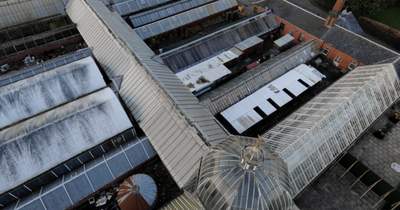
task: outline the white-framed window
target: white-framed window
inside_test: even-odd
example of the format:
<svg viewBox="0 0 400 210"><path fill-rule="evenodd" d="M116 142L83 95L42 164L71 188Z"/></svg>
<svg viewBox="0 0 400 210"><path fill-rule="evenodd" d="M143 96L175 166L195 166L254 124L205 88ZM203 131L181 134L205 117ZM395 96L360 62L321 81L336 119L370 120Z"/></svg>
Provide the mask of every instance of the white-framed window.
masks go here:
<svg viewBox="0 0 400 210"><path fill-rule="evenodd" d="M325 47L322 52L323 55L327 56L330 50L330 48L326 46Z"/></svg>
<svg viewBox="0 0 400 210"><path fill-rule="evenodd" d="M290 30L289 34L293 36L294 35L294 31L292 30Z"/></svg>
<svg viewBox="0 0 400 210"><path fill-rule="evenodd" d="M341 58L339 55L337 55L334 60L333 63L335 66L338 66L342 60L342 56Z"/></svg>
<svg viewBox="0 0 400 210"><path fill-rule="evenodd" d="M298 39L300 42L304 40L305 36L304 34L300 34L300 35Z"/></svg>
<svg viewBox="0 0 400 210"><path fill-rule="evenodd" d="M350 65L348 67L349 70L354 70L358 65L358 63L353 61L351 61Z"/></svg>

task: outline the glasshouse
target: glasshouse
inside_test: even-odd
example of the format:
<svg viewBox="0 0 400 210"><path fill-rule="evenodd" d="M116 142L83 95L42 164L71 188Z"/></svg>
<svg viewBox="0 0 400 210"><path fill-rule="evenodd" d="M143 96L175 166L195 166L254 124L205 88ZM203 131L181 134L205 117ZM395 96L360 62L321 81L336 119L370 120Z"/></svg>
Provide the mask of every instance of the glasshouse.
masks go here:
<svg viewBox="0 0 400 210"><path fill-rule="evenodd" d="M325 169L343 151L353 143L399 96L400 92L400 88L394 68L392 64L384 64L380 65L375 65L359 67L348 74L325 90L277 125L262 135L265 139L265 143L275 151L281 154L288 167L292 180L291 185L295 195L299 193Z"/></svg>

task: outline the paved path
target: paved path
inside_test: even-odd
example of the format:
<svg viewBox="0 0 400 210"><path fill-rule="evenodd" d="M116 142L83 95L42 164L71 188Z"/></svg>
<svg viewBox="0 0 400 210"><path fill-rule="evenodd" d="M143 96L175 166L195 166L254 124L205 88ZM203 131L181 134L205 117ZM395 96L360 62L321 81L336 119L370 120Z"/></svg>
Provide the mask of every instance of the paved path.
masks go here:
<svg viewBox="0 0 400 210"><path fill-rule="evenodd" d="M368 192L361 200L360 198L368 189L366 186L359 182L350 189L349 188L356 180L356 178L350 174L347 174L339 180L339 177L346 171L340 164L336 164L322 175L297 198L295 202L299 209L304 210L366 210L371 209L378 210L382 208L384 205L382 201L376 208L372 208L381 198L372 192Z"/></svg>
<svg viewBox="0 0 400 210"><path fill-rule="evenodd" d="M390 109L385 112L371 127L354 145L349 151L349 153L356 157L365 165L384 180L394 187L400 186L400 174L391 169L390 164L394 162L400 164L400 125L395 125L387 119L396 111L400 114L400 102L394 106L394 109ZM381 128L383 128L387 125L393 126L392 129L384 139L380 140L372 135L376 131Z"/></svg>
<svg viewBox="0 0 400 210"><path fill-rule="evenodd" d="M395 125L387 119L396 111L400 114L400 101L378 118L375 122L357 141L348 151L351 154L356 157L372 171L394 187L400 186L400 175L390 168L390 164L394 162L400 163L400 125ZM357 179L349 173L339 180L339 177L346 171L340 164L336 164L324 173L299 196L295 201L300 209L343 210L351 209L358 210L370 209L379 201L379 197L375 194L371 192L361 199L358 198L368 189L363 184L359 182L352 189L348 189ZM384 140L380 140L372 135L378 129L386 127L388 124L393 125L392 129ZM381 209L384 204L380 204L374 209Z"/></svg>

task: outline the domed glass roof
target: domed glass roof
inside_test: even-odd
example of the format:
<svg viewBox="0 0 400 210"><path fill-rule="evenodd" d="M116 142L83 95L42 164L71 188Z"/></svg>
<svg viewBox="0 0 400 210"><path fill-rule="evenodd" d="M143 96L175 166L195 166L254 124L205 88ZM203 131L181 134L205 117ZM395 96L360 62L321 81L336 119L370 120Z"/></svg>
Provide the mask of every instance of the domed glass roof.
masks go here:
<svg viewBox="0 0 400 210"><path fill-rule="evenodd" d="M257 210L272 209L287 210L292 209L293 204L291 197L292 194L287 166L279 155L266 147L257 139L231 135L217 145L208 153L203 158L200 171L197 194L205 207L209 210L220 210L224 209L239 210Z"/></svg>
<svg viewBox="0 0 400 210"><path fill-rule="evenodd" d="M157 196L157 187L153 179L149 176L145 174L137 174L128 178L122 183L118 192L117 198L119 207L123 210L148 210L154 207Z"/></svg>

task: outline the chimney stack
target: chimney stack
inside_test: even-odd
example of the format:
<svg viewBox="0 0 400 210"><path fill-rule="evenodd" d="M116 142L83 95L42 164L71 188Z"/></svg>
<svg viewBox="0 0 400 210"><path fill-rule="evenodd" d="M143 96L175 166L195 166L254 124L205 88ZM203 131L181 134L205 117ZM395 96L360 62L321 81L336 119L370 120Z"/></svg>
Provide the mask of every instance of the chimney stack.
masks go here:
<svg viewBox="0 0 400 210"><path fill-rule="evenodd" d="M329 13L329 15L326 20L325 23L326 26L332 26L337 22L339 15L339 13L342 9L345 3L345 0L337 0L334 6L333 11L332 9Z"/></svg>

